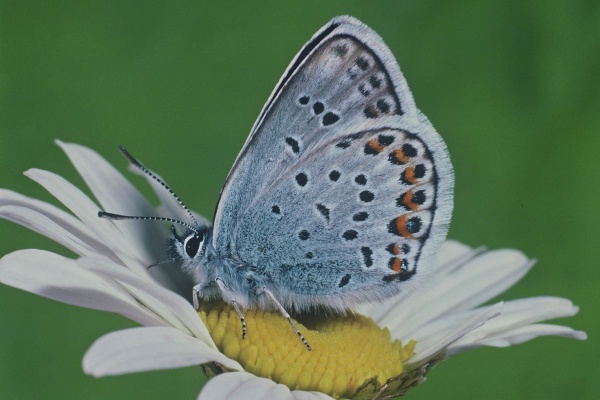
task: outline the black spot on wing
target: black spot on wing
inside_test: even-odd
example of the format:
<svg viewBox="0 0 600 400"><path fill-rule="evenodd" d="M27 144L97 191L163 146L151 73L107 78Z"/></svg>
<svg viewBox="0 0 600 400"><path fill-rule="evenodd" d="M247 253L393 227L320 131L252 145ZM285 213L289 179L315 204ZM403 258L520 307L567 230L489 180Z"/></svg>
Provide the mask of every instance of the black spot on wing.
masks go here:
<svg viewBox="0 0 600 400"><path fill-rule="evenodd" d="M366 190L364 191L362 191L359 195L360 200L367 203L373 201L375 196L373 192Z"/></svg>
<svg viewBox="0 0 600 400"><path fill-rule="evenodd" d="M402 150L404 154L408 157L412 158L417 156L418 152L416 148L410 144L409 143L405 143L402 147Z"/></svg>
<svg viewBox="0 0 600 400"><path fill-rule="evenodd" d="M360 84L358 88L359 92L365 97L368 97L370 94L371 93L370 90L368 90L365 84Z"/></svg>
<svg viewBox="0 0 600 400"><path fill-rule="evenodd" d="M355 214L354 214L352 219L357 222L361 222L366 220L368 218L369 214L366 212L362 211Z"/></svg>
<svg viewBox="0 0 600 400"><path fill-rule="evenodd" d="M358 236L358 232L354 230L346 230L342 235L343 238L348 241L356 239Z"/></svg>
<svg viewBox="0 0 600 400"><path fill-rule="evenodd" d="M310 234L307 230L303 230L299 232L298 237L299 239L304 240L308 240L310 236Z"/></svg>
<svg viewBox="0 0 600 400"><path fill-rule="evenodd" d="M377 139L380 144L384 146L388 146L394 142L394 136L386 135L379 135Z"/></svg>
<svg viewBox="0 0 600 400"><path fill-rule="evenodd" d="M350 274L345 274L341 279L338 286L341 288L349 283L351 276Z"/></svg>
<svg viewBox="0 0 600 400"><path fill-rule="evenodd" d="M369 61L365 57L359 56L356 60L356 64L361 70L365 71L368 69L370 65Z"/></svg>
<svg viewBox="0 0 600 400"><path fill-rule="evenodd" d="M367 181L367 179L365 175L364 174L360 174L355 177L355 182L360 185L366 185Z"/></svg>
<svg viewBox="0 0 600 400"><path fill-rule="evenodd" d="M308 176L304 173L298 173L295 178L298 185L302 187L304 187L308 182Z"/></svg>
<svg viewBox="0 0 600 400"><path fill-rule="evenodd" d="M297 154L298 154L300 150L299 146L298 141L290 137L286 137L285 140L286 142L294 153Z"/></svg>
<svg viewBox="0 0 600 400"><path fill-rule="evenodd" d="M347 55L348 51L348 47L346 45L340 44L336 44L333 48L334 54L339 57L342 58L343 58Z"/></svg>
<svg viewBox="0 0 600 400"><path fill-rule="evenodd" d="M374 264L372 258L373 252L371 248L364 246L365 247L361 247L361 252L363 256L364 263L366 267L370 267Z"/></svg>
<svg viewBox="0 0 600 400"><path fill-rule="evenodd" d="M425 165L421 164L419 164L415 166L414 175L417 178L421 178L425 176L426 169Z"/></svg>
<svg viewBox="0 0 600 400"><path fill-rule="evenodd" d="M324 110L325 108L323 103L319 102L315 102L313 105L313 112L317 115L321 114Z"/></svg>
<svg viewBox="0 0 600 400"><path fill-rule="evenodd" d="M329 126L335 123L339 120L340 116L332 112L327 112L323 117L322 122L324 126Z"/></svg>
<svg viewBox="0 0 600 400"><path fill-rule="evenodd" d="M377 107L380 112L384 114L388 114L391 108L390 104L385 100L383 99L381 99L377 101Z"/></svg>
<svg viewBox="0 0 600 400"><path fill-rule="evenodd" d="M378 89L381 87L382 81L380 78L375 75L374 75L369 78L369 82L373 88Z"/></svg>
<svg viewBox="0 0 600 400"><path fill-rule="evenodd" d="M316 207L319 212L325 219L328 223L330 220L330 209L324 205L320 203L316 204Z"/></svg>
<svg viewBox="0 0 600 400"><path fill-rule="evenodd" d="M379 115L373 106L366 106L363 111L366 118L373 119L373 118L377 118Z"/></svg>

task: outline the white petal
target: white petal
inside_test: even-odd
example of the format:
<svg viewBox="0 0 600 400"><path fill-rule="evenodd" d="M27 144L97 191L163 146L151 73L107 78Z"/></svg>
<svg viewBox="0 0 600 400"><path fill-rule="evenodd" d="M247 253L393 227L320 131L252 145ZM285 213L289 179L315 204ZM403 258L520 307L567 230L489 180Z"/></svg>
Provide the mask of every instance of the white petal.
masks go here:
<svg viewBox="0 0 600 400"><path fill-rule="evenodd" d="M200 400L251 400L274 399L280 399L284 400L293 398L289 389L284 385L276 383L266 378L258 377L246 372L234 372L221 374L209 380L204 387L197 399Z"/></svg>
<svg viewBox="0 0 600 400"><path fill-rule="evenodd" d="M154 216L156 212L154 208L136 188L116 169L95 151L80 145L57 141L58 145L63 149L94 195L104 209L109 212L128 215ZM153 258L159 259L163 256L163 252L165 232L161 224L153 223L142 223L138 220L134 223L120 221L118 227L137 252L152 254Z"/></svg>
<svg viewBox="0 0 600 400"><path fill-rule="evenodd" d="M456 271L458 283L450 286L457 290L450 289L449 292L454 294L451 300L447 298L441 301L454 303L452 310L467 310L482 304L507 290L526 275L536 261L530 260L520 251L509 249L500 249L486 252L473 259Z"/></svg>
<svg viewBox="0 0 600 400"><path fill-rule="evenodd" d="M579 309L570 300L558 297L545 296L506 301L501 315L493 321L486 324L485 328L479 329L472 334L487 335L491 333L523 326L542 321L547 320L572 316L576 314Z"/></svg>
<svg viewBox="0 0 600 400"><path fill-rule="evenodd" d="M150 265L167 259L165 240L169 234L162 224L155 221L112 221L102 220L96 216L100 208L94 205L90 209L89 204L80 211L72 209L65 201L63 196L58 198L70 207L72 211L88 224L101 227L105 229L112 228L112 236L101 236L115 251L119 257L128 267L152 276L161 282L165 286L179 293L188 293L190 286L189 277L181 271L174 269L168 270L160 268L154 268L149 274L146 268ZM57 143L65 152L106 211L128 215L155 216L159 214L144 197L127 179L102 157L92 150L79 145L63 143L57 140ZM58 197L58 193L54 190L53 194ZM68 185L61 183L63 188ZM49 190L49 186L43 185Z"/></svg>
<svg viewBox="0 0 600 400"><path fill-rule="evenodd" d="M81 145L70 143L65 143L57 140L56 143L63 150L102 206L117 213L125 213L139 211L153 212L154 209L141 193L116 169L95 151ZM115 197L116 193L120 197Z"/></svg>
<svg viewBox="0 0 600 400"><path fill-rule="evenodd" d="M451 316L434 321L428 324L421 329L416 331L414 336L400 338L403 340L414 339L417 343L415 350L415 356L410 360L410 364L417 365L427 360L441 351L468 333L481 326L486 323L489 319L496 317L500 314L503 304L500 303L474 311L467 312L462 316ZM394 332L393 336L398 337Z"/></svg>
<svg viewBox="0 0 600 400"><path fill-rule="evenodd" d="M104 254L111 259L115 256L130 268L135 270L142 276L146 276L151 279L146 267L157 261L148 254L137 251L131 244L129 238L123 236L122 232L116 227L113 221L98 218L97 213L99 209L83 192L60 176L47 171L32 169L24 173L29 177L41 185L66 206L107 245L111 250L110 254ZM129 223L138 221L117 221L121 223Z"/></svg>
<svg viewBox="0 0 600 400"><path fill-rule="evenodd" d="M86 373L96 377L154 370L169 369L197 365L214 361L230 369L241 370L241 366L236 362L228 358L216 350L209 347L204 343L173 328L157 327L140 327L110 333L98 339L88 350L83 359L83 368Z"/></svg>
<svg viewBox="0 0 600 400"><path fill-rule="evenodd" d="M89 255L99 253L98 247L103 250L104 254L108 253L107 249L98 242L93 242L92 246L81 239L86 238L84 234L78 235L81 231L74 233L68 231L54 221L43 214L28 208L17 206L0 206L0 217L23 226L35 232L43 235L53 240L79 255Z"/></svg>
<svg viewBox="0 0 600 400"><path fill-rule="evenodd" d="M547 324L533 324L497 334L488 338L475 341L468 340L468 338L456 342L448 347L448 355L450 356L472 349L484 346L499 347L506 347L517 344L520 344L541 336L557 336L580 340L586 340L587 336L585 332L575 330L569 327Z"/></svg>
<svg viewBox="0 0 600 400"><path fill-rule="evenodd" d="M526 328L540 321L566 317L574 315L578 312L578 307L574 306L570 300L556 297L536 297L506 302L501 315L465 336L451 346L451 351L457 352L483 345L501 346L504 342L507 345L520 342L534 338L527 336L537 332L544 332L536 329L530 331ZM557 331L554 327L549 332L540 335L552 335L555 331L562 335L574 335L573 338L581 339L583 333L567 328Z"/></svg>
<svg viewBox="0 0 600 400"><path fill-rule="evenodd" d="M182 331L187 331L214 348L216 347L206 327L190 303L179 295L155 283L142 278L130 270L126 269L102 259L82 258L76 261L81 267L110 279L114 279L118 281L140 302L173 326Z"/></svg>
<svg viewBox="0 0 600 400"><path fill-rule="evenodd" d="M470 309L486 301L507 289L527 273L532 264L521 252L514 250L497 250L480 254L456 267L450 266L454 270L451 274L440 277L434 275L430 277L430 283L424 283L424 287L405 299L394 308L393 312L390 312L379 322L405 338L413 336L415 330L435 319L452 312L458 312Z"/></svg>
<svg viewBox="0 0 600 400"><path fill-rule="evenodd" d="M468 256L474 249L469 246L454 240L447 240L441 245L438 257L438 262L442 265L448 265L456 262L456 261Z"/></svg>
<svg viewBox="0 0 600 400"><path fill-rule="evenodd" d="M77 241L85 244L84 246L96 249L102 253L107 252L104 244L79 220L68 213L52 205L42 201L24 196L18 193L0 188L0 199L1 217L24 226L29 229L42 234L64 245L70 249L69 244L75 237ZM35 216L38 215L43 216L51 221L56 227L48 227L47 220L42 218L39 221ZM64 232L68 232L69 240L62 237ZM30 210L29 214L24 213L22 209Z"/></svg>
<svg viewBox="0 0 600 400"><path fill-rule="evenodd" d="M410 296L396 296L381 303L376 302L364 304L357 307L356 311L371 318L380 325L386 325L388 319L397 321L407 317L409 311L413 310L421 304L422 295L427 292L434 283L425 281L421 283L421 287L412 292ZM453 240L447 240L442 245L438 256L439 264L433 277L432 280L437 281L442 279L441 275L449 274L458 266L462 265L479 254L482 250L478 249L474 250L468 246ZM413 297L418 299L414 301Z"/></svg>
<svg viewBox="0 0 600 400"><path fill-rule="evenodd" d="M55 300L70 304L93 309L115 312L144 325L165 325L164 321L151 314L140 306L135 299L125 293L122 289L110 284L106 280L91 272L78 267L75 260L69 259L47 251L31 249L13 252L0 259L0 282L24 290Z"/></svg>
<svg viewBox="0 0 600 400"><path fill-rule="evenodd" d="M60 176L47 171L36 169L30 169L24 174L42 186L68 208L90 229L108 246L117 254L121 253L126 254L132 253L132 248L111 221L99 219L97 215L99 207L90 200L82 191Z"/></svg>

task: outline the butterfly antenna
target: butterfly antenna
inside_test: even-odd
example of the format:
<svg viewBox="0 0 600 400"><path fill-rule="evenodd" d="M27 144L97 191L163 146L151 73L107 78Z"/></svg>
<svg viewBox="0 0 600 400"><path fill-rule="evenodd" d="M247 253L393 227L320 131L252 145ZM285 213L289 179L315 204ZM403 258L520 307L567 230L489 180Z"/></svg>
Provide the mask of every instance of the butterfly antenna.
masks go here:
<svg viewBox="0 0 600 400"><path fill-rule="evenodd" d="M111 213L100 211L98 213L98 217L113 220L141 220L162 221L174 223L181 225L189 229L198 235L199 235L199 231L191 225L187 223L171 218L165 217L143 216L131 216Z"/></svg>
<svg viewBox="0 0 600 400"><path fill-rule="evenodd" d="M123 147L119 145L119 149L121 152L130 163L139 169L144 173L160 184L163 188L167 190L170 194L188 214L196 226L199 226L199 224L191 212L188 208L179 197L179 196L175 194L169 186L148 169L145 167L138 161ZM190 226L187 224L183 223L180 221L170 221L175 222L185 226ZM171 219L166 218L165 221L169 221ZM191 229L196 232L192 227Z"/></svg>

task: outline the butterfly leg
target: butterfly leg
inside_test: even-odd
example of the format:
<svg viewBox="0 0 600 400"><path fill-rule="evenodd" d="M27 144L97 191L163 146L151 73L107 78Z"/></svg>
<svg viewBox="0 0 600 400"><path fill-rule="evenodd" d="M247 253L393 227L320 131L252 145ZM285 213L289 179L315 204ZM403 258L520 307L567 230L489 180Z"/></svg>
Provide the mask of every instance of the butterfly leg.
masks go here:
<svg viewBox="0 0 600 400"><path fill-rule="evenodd" d="M192 297L193 305L193 306L196 311L198 311L200 306L199 303L200 289L200 285L196 285L192 287L193 293Z"/></svg>
<svg viewBox="0 0 600 400"><path fill-rule="evenodd" d="M240 319L242 326L242 339L246 339L247 329L246 322L244 317L237 303L233 297L230 293L229 290L221 278L216 278L215 280L221 291L224 295L224 297L227 297L234 308Z"/></svg>
<svg viewBox="0 0 600 400"><path fill-rule="evenodd" d="M262 287L261 292L267 295L274 303L278 308L280 312L288 322L307 349L310 351L313 350L309 344L302 334L293 322L290 316L285 309L279 302L271 292L266 287Z"/></svg>

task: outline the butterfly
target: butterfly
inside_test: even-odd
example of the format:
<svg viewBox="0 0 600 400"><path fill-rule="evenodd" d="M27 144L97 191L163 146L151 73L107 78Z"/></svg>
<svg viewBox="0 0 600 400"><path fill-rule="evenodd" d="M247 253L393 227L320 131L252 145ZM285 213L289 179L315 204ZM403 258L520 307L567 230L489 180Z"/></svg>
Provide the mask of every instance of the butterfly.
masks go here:
<svg viewBox="0 0 600 400"><path fill-rule="evenodd" d="M406 81L392 53L375 32L352 16L340 16L333 19L316 33L291 62L257 119L222 188L212 224L198 224L190 212L191 223L156 217L137 217L170 221L184 226L181 234L173 228L169 246L172 261L193 276L195 282L193 302L198 309L198 298L221 298L232 304L241 318L244 338L247 332L242 308L279 309L309 349L309 345L292 322L286 310L298 312L321 308L342 312L360 303L378 301L413 290L420 275L432 271L438 250L447 233L452 213L454 176L446 145L427 118L417 108ZM133 164L150 174L137 160L124 152ZM118 219L124 216L101 212L101 217Z"/></svg>

